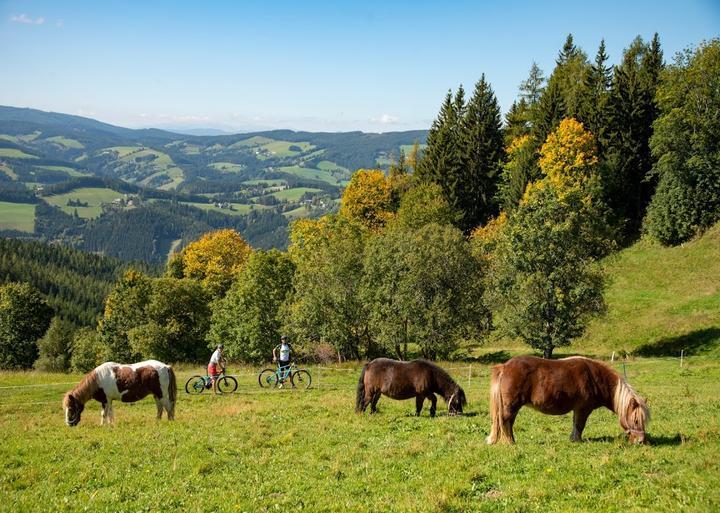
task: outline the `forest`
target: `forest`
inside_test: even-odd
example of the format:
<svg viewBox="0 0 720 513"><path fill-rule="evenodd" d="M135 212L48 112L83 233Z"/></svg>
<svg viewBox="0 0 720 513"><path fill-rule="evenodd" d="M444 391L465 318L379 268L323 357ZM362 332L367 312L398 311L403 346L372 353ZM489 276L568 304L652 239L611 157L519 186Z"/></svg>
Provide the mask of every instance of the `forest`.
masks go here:
<svg viewBox="0 0 720 513"><path fill-rule="evenodd" d="M54 371L84 371L105 360L130 361L148 357L173 362L203 362L212 346L222 342L233 361L255 362L265 360L282 333L288 335L303 358L316 361L372 358L378 356L461 359L493 333L521 341L548 358L584 333L590 321L607 312L605 258L643 238L673 247L703 234L720 219L720 39L702 42L666 62L658 34L648 42L638 37L627 46L618 65L610 66L603 41L592 59L568 36L547 76L534 62L514 104L503 117L488 76L481 74L472 91L449 90L428 133L427 147L397 154L386 171L372 168L357 169L343 190L339 211L321 217L296 220L290 224L287 250L271 249L273 233L250 243L251 234L274 222L272 215L256 212L232 224L174 203L149 203L146 208L125 212L129 222L118 225L137 230L160 255L174 238L187 241L158 274L147 268L128 268L90 261L79 264L98 281L92 296L78 302L87 313L103 309L99 323L62 305L16 247L2 245L3 284L0 288L0 366L10 368L34 367ZM125 234L99 218L83 236L83 248L101 252L108 240ZM52 229L73 233L72 215ZM67 298L82 298L80 289L68 287ZM182 227L173 223L177 218L189 219Z"/></svg>

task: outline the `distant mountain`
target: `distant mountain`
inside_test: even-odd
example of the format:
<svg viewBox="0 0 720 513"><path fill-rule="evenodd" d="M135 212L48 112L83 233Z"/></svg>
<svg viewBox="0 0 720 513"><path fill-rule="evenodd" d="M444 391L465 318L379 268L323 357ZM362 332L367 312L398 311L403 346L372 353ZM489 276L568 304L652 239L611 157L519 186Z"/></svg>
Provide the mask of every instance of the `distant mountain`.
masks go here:
<svg viewBox="0 0 720 513"><path fill-rule="evenodd" d="M288 223L297 218L319 216L336 209L343 189L357 168L385 168L403 152L408 152L414 143L424 144L427 131L376 133L319 133L284 130L212 135L182 134L153 128L133 130L74 115L0 106L0 227L0 235L41 238L126 259L140 259L161 264L170 252L179 249L204 231L221 227L235 227L256 247L286 247Z"/></svg>

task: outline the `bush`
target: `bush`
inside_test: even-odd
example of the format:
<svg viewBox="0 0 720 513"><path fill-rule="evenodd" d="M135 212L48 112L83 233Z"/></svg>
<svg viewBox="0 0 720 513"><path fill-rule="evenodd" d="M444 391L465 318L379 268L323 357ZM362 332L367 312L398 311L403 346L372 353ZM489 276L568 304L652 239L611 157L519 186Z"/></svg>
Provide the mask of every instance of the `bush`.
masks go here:
<svg viewBox="0 0 720 513"><path fill-rule="evenodd" d="M82 328L76 332L72 342L72 348L70 362L70 367L73 372L78 372L83 373L88 372L109 359L109 348L104 344L100 335L97 331L89 328Z"/></svg>

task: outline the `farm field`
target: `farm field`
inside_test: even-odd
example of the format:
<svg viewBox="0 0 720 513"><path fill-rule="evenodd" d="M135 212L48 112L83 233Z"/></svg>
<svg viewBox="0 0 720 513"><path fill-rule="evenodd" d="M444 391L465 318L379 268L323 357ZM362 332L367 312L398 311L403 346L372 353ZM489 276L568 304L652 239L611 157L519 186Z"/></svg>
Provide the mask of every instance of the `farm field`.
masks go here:
<svg viewBox="0 0 720 513"><path fill-rule="evenodd" d="M296 187L298 188L287 189L270 194L280 200L299 201L302 196L307 192L314 193L319 192L323 192L319 189L303 187Z"/></svg>
<svg viewBox="0 0 720 513"><path fill-rule="evenodd" d="M260 390L255 376L260 367L229 366L241 381L238 393L228 396L191 396L179 391L176 422L156 421L154 401L115 405L116 425L99 427L99 403L89 403L79 427L65 427L60 400L80 375L0 372L0 443L2 511L299 511L679 511L717 511L720 501L717 477L720 470L720 404L720 361L699 355L685 360L682 370L676 358L637 359L626 362L627 378L649 401L653 417L646 447L626 444L615 415L600 409L590 416L583 444L569 443L571 416L553 417L523 408L516 423L517 446L488 446L483 442L489 428L487 393L490 364L448 363L443 365L466 390L470 403L464 416L448 417L440 400L437 418L413 417L414 402L380 399L378 415L354 415L354 395L360 364L311 368L315 385L309 390ZM198 368L181 367L178 372L179 388Z"/></svg>
<svg viewBox="0 0 720 513"><path fill-rule="evenodd" d="M268 208L261 205L255 205L236 203L232 203L233 210L219 208L214 204L184 202L184 204L205 210L210 210L228 215L247 215L253 208L257 209Z"/></svg>
<svg viewBox="0 0 720 513"><path fill-rule="evenodd" d="M288 166L286 167L281 167L280 171L297 176L301 178L319 180L335 185L338 185L338 179L328 171L297 166ZM344 181L340 183L344 185L348 182Z"/></svg>
<svg viewBox="0 0 720 513"><path fill-rule="evenodd" d="M8 158L23 159L37 159L38 157L26 153L21 150L13 148L0 148L0 157Z"/></svg>
<svg viewBox="0 0 720 513"><path fill-rule="evenodd" d="M0 201L0 229L5 230L17 230L32 233L34 230L35 204L16 203Z"/></svg>
<svg viewBox="0 0 720 513"><path fill-rule="evenodd" d="M48 196L44 198L48 203L59 207L67 213L72 214L76 209L79 216L86 219L98 217L102 213L101 203L111 203L115 199L124 197L124 194L107 188L79 188L67 193ZM67 206L68 200L78 200L83 203L87 203L88 207L83 207Z"/></svg>

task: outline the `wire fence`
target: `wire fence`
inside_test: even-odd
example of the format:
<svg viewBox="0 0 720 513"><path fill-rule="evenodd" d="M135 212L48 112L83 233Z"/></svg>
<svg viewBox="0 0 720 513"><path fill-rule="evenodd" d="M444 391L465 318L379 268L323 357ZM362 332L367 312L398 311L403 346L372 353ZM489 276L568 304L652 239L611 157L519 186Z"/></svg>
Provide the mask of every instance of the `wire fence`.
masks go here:
<svg viewBox="0 0 720 513"><path fill-rule="evenodd" d="M238 389L230 395L254 395L261 396L268 393L311 392L355 391L357 384L356 378L362 370L362 364L355 367L335 367L324 365L301 367L311 373L311 386L308 390L285 387L281 389L260 387L258 380L261 370L239 370L225 374L234 377L238 380ZM16 407L55 404L59 407L62 395L53 389L75 385L79 381L65 381L61 382L8 385L0 385L0 409L5 410ZM482 386L486 386L491 372L492 364L478 363L470 363L466 365L452 365L443 368L452 375L455 380L468 391L475 391ZM680 369L686 368L691 364L693 357L685 355L683 350L679 357L649 358L635 359L624 355L620 356L614 353L607 358L607 362L627 378L627 372L639 364L656 364L676 360ZM183 371L178 380L179 395L186 396L184 386L185 382L194 373ZM45 396L52 395L54 400L40 401L34 400L41 392ZM209 398L214 394L208 393L194 396Z"/></svg>

